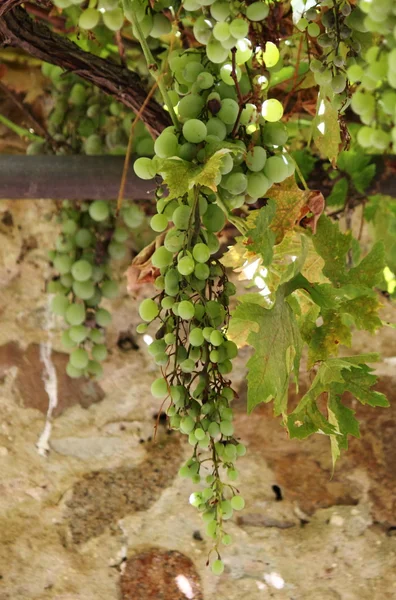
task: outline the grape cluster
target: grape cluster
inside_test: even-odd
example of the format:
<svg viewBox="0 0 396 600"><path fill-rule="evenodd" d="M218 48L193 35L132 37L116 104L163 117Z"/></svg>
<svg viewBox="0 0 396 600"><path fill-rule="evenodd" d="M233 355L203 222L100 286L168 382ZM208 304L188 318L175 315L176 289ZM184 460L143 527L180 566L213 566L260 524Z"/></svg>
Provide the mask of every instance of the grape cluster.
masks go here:
<svg viewBox="0 0 396 600"><path fill-rule="evenodd" d="M351 83L356 84L356 89L351 101L351 107L363 123L357 134L357 142L365 149L382 152L392 146L393 153L396 149L396 6L392 0L377 0L371 3L362 1L354 12L355 16L354 25L370 39L365 50L348 69L347 74ZM384 37L378 43L378 34Z"/></svg>
<svg viewBox="0 0 396 600"><path fill-rule="evenodd" d="M265 2L256 2L247 6L234 2L201 2L187 0L183 3L186 25L190 23L194 37L204 47L186 50L179 48L170 52L168 62L173 84L168 94L181 128L169 126L155 142L155 156L153 160L140 159L136 162L135 169L138 175L144 178L151 178L157 172L161 175L160 160L175 156L199 164L204 164L216 149L232 144L230 153L225 155L216 181L218 197L229 210L239 208L245 203L252 203L265 196L272 184L281 182L294 173L294 163L283 148L289 138L285 126L279 122L283 115L282 105L275 97L249 103L262 90L264 78L268 84L268 78L256 76L252 82L251 71L255 63L275 66L279 58L279 51L273 43L267 44L264 50L253 46L247 37L251 23L265 18L270 10ZM136 10L136 18L144 20L146 12ZM205 12L200 16L195 15L196 11Z"/></svg>
<svg viewBox="0 0 396 600"><path fill-rule="evenodd" d="M237 354L237 347L227 336L229 297L235 293L235 286L229 282L221 265L214 257L219 249L218 233L225 226L225 213L265 197L272 184L281 182L294 173L294 163L284 149L288 136L286 128L280 122L284 110L278 99L267 97L272 70L281 58L275 44L269 42L262 48L251 43L248 37L250 27L259 28L270 11L266 2L251 3L185 0L180 17L200 46L187 49L175 48L167 55L168 99L175 116L174 125L165 129L154 143L155 157L139 157L134 164L135 174L144 179L151 179L157 174L161 175L163 162L175 157L202 168L219 149L227 149L215 178L216 192L204 186L194 186L189 193L170 199L159 189L157 199L157 213L151 220L152 230L164 234L163 245L152 255L152 264L161 271L156 281L158 296L144 300L140 307L140 316L145 322L138 326L138 331L144 334L150 321L157 320L161 324L148 350L163 373L152 385L152 394L169 402L167 410L170 426L187 435L193 450L192 457L180 470L180 475L205 484L204 489L191 495L190 501L202 514L208 535L214 539L217 558L212 563L212 572L220 574L224 567L219 552L219 543L227 545L231 540L224 527L234 510L241 510L245 503L233 483L238 476L233 461L246 453L246 448L234 436L231 405L234 394L227 376L232 371L232 360ZM151 10L143 2L132 0L133 13L125 15L131 19L136 36L140 41L150 32L143 27Z"/></svg>
<svg viewBox="0 0 396 600"><path fill-rule="evenodd" d="M64 318L68 328L62 333L62 344L71 351L66 370L69 376L75 378L85 375L98 377L102 372L101 362L107 357L107 350L105 345L104 330L111 320L111 314L101 306L102 298L112 299L118 295L118 285L111 277L110 258L118 260L124 257L130 228L138 227L142 223L143 215L136 206L131 205L124 208L122 218L127 227L117 223L111 204L103 201L86 202L77 208L72 206L68 201L64 201L61 213L61 233L56 242L56 248L50 252L50 259L58 276L48 284L48 292L54 295L50 304L54 313Z"/></svg>
<svg viewBox="0 0 396 600"><path fill-rule="evenodd" d="M322 57L311 60L310 67L313 72L316 83L321 86L325 86L332 94L339 95L338 102L340 107L346 101L348 80L346 70L351 61L351 56L360 51L360 43L354 35L354 31L348 23L348 19L352 9L348 0L338 0L332 3L325 0L318 4L318 8L313 7L308 9L298 24L299 30L306 30L309 36L316 39L322 50Z"/></svg>
<svg viewBox="0 0 396 600"><path fill-rule="evenodd" d="M112 154L125 154L128 142L128 138L134 116L130 111L110 97L72 73L65 73L61 68L44 62L42 68L43 74L50 79L53 88L52 97L54 101L54 106L48 118L48 131L58 146L57 153L66 153L91 155ZM139 156L154 156L154 143L144 124L140 120L134 128L133 151ZM46 143L34 142L28 147L27 154L50 153L54 150Z"/></svg>
<svg viewBox="0 0 396 600"><path fill-rule="evenodd" d="M245 455L246 449L234 436L231 404L234 394L227 376L232 370L232 360L237 354L237 347L226 335L229 299L235 292L235 286L228 281L223 266L212 257L220 247L216 235L224 226L224 215L220 208L196 189L187 200L166 204L164 199L158 199L160 212L152 218L151 225L154 231L161 231L168 227L168 219L175 225L167 230L163 246L156 250L152 257L152 264L161 271L155 283L158 293L154 299L144 299L139 308L139 314L144 322L138 326L138 333L144 333L151 322L156 319L160 324L154 340L148 347L148 351L162 371L162 376L153 382L151 390L154 397L170 401L167 410L170 426L186 435L193 449L192 457L180 470L180 475L205 484L204 489L191 495L190 503L200 511L209 536L214 539L217 547L219 543L228 544L232 539L224 530L225 521L232 517L233 510L241 510L245 503L232 483L237 477L234 462L237 457ZM215 572L221 568L215 561L212 566ZM229 481L223 481L225 474Z"/></svg>

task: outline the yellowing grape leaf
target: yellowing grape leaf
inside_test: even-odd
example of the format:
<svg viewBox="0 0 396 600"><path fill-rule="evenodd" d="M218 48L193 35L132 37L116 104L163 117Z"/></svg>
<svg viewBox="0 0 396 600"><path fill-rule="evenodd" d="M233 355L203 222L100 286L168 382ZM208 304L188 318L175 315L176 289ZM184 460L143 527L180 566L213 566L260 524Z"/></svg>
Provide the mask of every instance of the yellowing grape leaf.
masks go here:
<svg viewBox="0 0 396 600"><path fill-rule="evenodd" d="M275 184L268 190L268 197L276 202L276 210L270 226L271 230L276 234L276 243L280 242L288 231L294 228L301 218L305 206L309 196L309 192L300 189L297 184L294 175L285 180L280 184Z"/></svg>
<svg viewBox="0 0 396 600"><path fill-rule="evenodd" d="M254 219L253 227L248 230L246 236L247 236L246 245L248 250L262 257L264 266L267 266L271 264L273 256L273 247L275 240L275 234L270 228L270 224L275 214L276 206L274 201L270 200L267 205L257 211L253 211ZM249 214L249 223L251 223L252 219Z"/></svg>
<svg viewBox="0 0 396 600"><path fill-rule="evenodd" d="M297 380L302 346L302 341L293 312L284 297L284 290L282 286L278 291L274 306L270 310L257 304L245 302L239 304L232 314L228 331L228 337L240 345L247 344L251 345L255 351L247 364L248 370L248 411L251 412L259 403L274 400L274 411L276 415L284 413L287 407L287 397L290 376L293 372Z"/></svg>
<svg viewBox="0 0 396 600"><path fill-rule="evenodd" d="M342 449L348 449L348 434L358 438L360 437L359 423L355 417L355 412L351 409L343 405L339 396L333 393L330 393L327 407L329 423L335 427L335 433L330 435L331 448L333 467L340 456Z"/></svg>
<svg viewBox="0 0 396 600"><path fill-rule="evenodd" d="M329 159L335 168L341 142L340 127L338 117L338 112L326 98L321 94L319 94L316 115L312 122L312 131L313 139L321 155Z"/></svg>

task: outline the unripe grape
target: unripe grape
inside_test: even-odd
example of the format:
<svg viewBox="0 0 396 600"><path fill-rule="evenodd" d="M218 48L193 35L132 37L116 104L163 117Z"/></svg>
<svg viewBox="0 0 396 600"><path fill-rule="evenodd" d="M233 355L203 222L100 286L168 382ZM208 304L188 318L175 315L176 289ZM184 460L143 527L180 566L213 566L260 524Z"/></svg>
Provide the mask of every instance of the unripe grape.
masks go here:
<svg viewBox="0 0 396 600"><path fill-rule="evenodd" d="M187 301L183 301L179 303L178 310L179 315L182 319L187 320L191 319L194 315L194 306L191 302Z"/></svg>
<svg viewBox="0 0 396 600"><path fill-rule="evenodd" d="M158 378L152 383L151 388L151 393L154 397L158 397L159 398L167 396L169 392L168 387L167 380L163 378Z"/></svg>
<svg viewBox="0 0 396 600"><path fill-rule="evenodd" d="M245 506L245 501L242 496L239 495L235 495L231 500L231 505L233 509L238 511L243 509Z"/></svg>
<svg viewBox="0 0 396 600"><path fill-rule="evenodd" d="M84 322L85 318L85 308L83 304L79 304L73 303L67 309L65 315L66 321L71 325L80 325Z"/></svg>
<svg viewBox="0 0 396 600"><path fill-rule="evenodd" d="M143 321L149 322L153 320L157 317L159 313L159 309L155 301L151 299L146 299L141 302L139 309L139 314Z"/></svg>
<svg viewBox="0 0 396 600"><path fill-rule="evenodd" d="M78 349L73 350L71 354L70 355L70 362L73 367L77 369L85 369L88 364L89 358L87 351L81 348L76 348Z"/></svg>
<svg viewBox="0 0 396 600"><path fill-rule="evenodd" d="M178 262L177 268L180 274L185 276L189 275L193 272L195 267L195 263L193 259L188 256L183 256L185 257L180 258Z"/></svg>
<svg viewBox="0 0 396 600"><path fill-rule="evenodd" d="M105 220L109 217L110 211L108 203L104 201L99 200L92 203L89 207L89 213L91 217L94 221L100 222Z"/></svg>
<svg viewBox="0 0 396 600"><path fill-rule="evenodd" d="M95 314L95 319L97 324L101 327L106 327L110 324L111 320L111 316L109 312L105 309L98 309Z"/></svg>
<svg viewBox="0 0 396 600"><path fill-rule="evenodd" d="M100 16L100 12L93 8L88 8L80 15L78 25L83 29L89 30L95 28L99 22Z"/></svg>

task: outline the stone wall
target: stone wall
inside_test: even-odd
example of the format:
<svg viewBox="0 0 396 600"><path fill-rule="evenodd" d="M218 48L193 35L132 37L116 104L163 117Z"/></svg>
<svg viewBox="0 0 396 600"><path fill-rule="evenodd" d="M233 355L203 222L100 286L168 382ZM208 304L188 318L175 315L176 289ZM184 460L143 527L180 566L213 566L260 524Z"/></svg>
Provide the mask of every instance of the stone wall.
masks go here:
<svg viewBox="0 0 396 600"><path fill-rule="evenodd" d="M178 468L190 450L176 433L168 433L161 418L155 442L153 436L159 405L149 394L155 368L134 331L137 321L137 301L124 293L113 304L114 319L107 336L111 354L99 383L70 380L64 373L65 359L60 342L60 323L51 321L43 280L49 274L45 254L54 242L57 228L53 202L1 202L0 218L0 600L232 600L243 597L247 600L274 598L281 600L390 600L396 598L396 512L395 508L396 452L393 440L396 421L395 402L389 410L355 407L362 422L362 439L353 441L331 477L329 442L323 435L304 442L290 441L267 405L246 416L243 355L235 367L234 381L241 395L235 403L237 433L248 448L248 454L241 461L239 487L248 504L244 512L228 526L235 543L224 550L225 574L216 579L205 566L211 545L205 537L200 517L187 501L194 486L177 477ZM393 330L386 330L373 339L359 334L355 351L380 350L383 354L381 389L393 400L396 345ZM52 418L46 424L50 387L47 383L49 364L55 368L58 395ZM390 305L384 306L384 318L395 318ZM44 355L51 344L50 357Z"/></svg>

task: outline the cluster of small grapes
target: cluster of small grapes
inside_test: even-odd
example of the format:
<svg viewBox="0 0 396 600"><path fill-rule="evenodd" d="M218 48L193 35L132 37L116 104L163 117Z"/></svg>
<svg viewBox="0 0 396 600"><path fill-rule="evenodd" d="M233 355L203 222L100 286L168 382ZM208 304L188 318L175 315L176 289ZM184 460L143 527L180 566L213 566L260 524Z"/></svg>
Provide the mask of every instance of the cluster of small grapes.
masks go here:
<svg viewBox="0 0 396 600"><path fill-rule="evenodd" d="M114 32L120 30L124 23L124 15L119 0L90 0L87 7L86 0L52 0L56 7L62 10L73 9L78 9L82 5L81 10L78 10L78 15L76 20L80 28L86 30L91 30L103 23L106 28ZM72 18L75 15L71 14Z"/></svg>
<svg viewBox="0 0 396 600"><path fill-rule="evenodd" d="M228 281L223 267L212 256L220 248L216 233L224 227L224 214L213 201L216 196L209 197L202 191L194 189L187 199L167 203L162 197L157 202L159 212L150 220L153 231L163 231L168 225L168 218L175 225L167 231L163 245L154 252L151 263L161 271L155 282L158 293L154 299L145 299L138 309L143 322L137 329L142 334L155 318L161 322L154 341L148 346L148 351L164 375L153 382L151 390L154 397L170 401L167 410L170 426L186 435L193 449L192 457L180 470L180 476L191 478L194 483L205 482L205 489L190 496L190 503L202 513L208 535L215 540L216 559L212 564L212 571L220 574L224 568L218 549L219 543L230 544L231 538L224 530L224 522L232 516L233 510L242 510L244 501L233 484L223 481L225 474L231 483L238 477L233 463L237 457L245 454L246 448L234 438L231 403L234 393L226 377L232 370L232 360L237 354L237 347L226 335L229 299L235 292L235 286Z"/></svg>
<svg viewBox="0 0 396 600"><path fill-rule="evenodd" d="M121 104L115 101L92 85L85 82L77 76L71 73L65 73L62 68L43 62L42 69L43 74L50 79L53 90L54 107L48 118L48 131L58 145L58 153L81 153L89 155L112 154L125 154L131 125L134 115ZM133 151L140 156L153 156L154 150L154 143L143 123L140 120L134 130ZM53 149L46 143L40 142L34 142L28 146L27 154L52 153Z"/></svg>
<svg viewBox="0 0 396 600"><path fill-rule="evenodd" d="M181 48L171 51L168 58L169 68L172 74L173 88L168 91L169 100L182 128L181 133L177 126L165 129L156 141L154 159L138 159L135 164L135 170L139 177L148 179L161 172L161 159L176 157L202 165L218 148L231 148L231 152L225 155L215 183L218 187L218 197L229 210L239 208L245 203L252 203L264 196L273 183L279 183L294 173L295 165L289 155L282 149L289 137L285 126L279 122L283 115L282 105L276 98L269 98L255 103L247 101L254 91L251 80L251 68L257 52L262 57L273 55L273 48L267 49L264 53L258 48L254 48L247 37L249 30L249 19L264 18L268 13L268 4L259 1L246 7L246 15L240 14L241 4L234 2L218 2L200 4L186 0L183 5L186 10L184 23L193 23L192 29L195 39L206 47L185 50ZM198 16L189 11L209 10L211 15Z"/></svg>
<svg viewBox="0 0 396 600"><path fill-rule="evenodd" d="M360 42L355 38L353 25L349 21L352 9L348 0L331 1L325 0L318 3L318 7L312 7L307 10L297 26L302 30L306 30L311 37L317 38L317 43L322 47L322 55L320 59L314 58L310 64L316 83L321 86L328 86L333 93L341 96L338 100L339 104L347 99L346 89L348 82L346 70L353 60L352 56L360 51Z"/></svg>
<svg viewBox="0 0 396 600"><path fill-rule="evenodd" d="M56 249L51 251L49 257L58 276L48 284L47 292L54 294L51 304L54 313L64 318L68 326L62 335L62 344L71 351L69 362L66 369L69 376L75 378L85 375L100 376L102 372L101 362L107 357L107 351L104 341L104 329L111 321L111 314L100 306L102 298L113 299L118 293L118 285L111 277L110 259L122 260L126 251L125 244L129 236L129 229L138 227L142 223L143 215L136 206L131 205L123 208L122 219L126 226L116 224L116 218L110 203L102 201L87 202L78 207L73 207L68 201L64 201L60 217L62 232L56 242Z"/></svg>
<svg viewBox="0 0 396 600"><path fill-rule="evenodd" d="M360 2L358 11L360 31L371 32L370 46L347 71L350 82L358 84L350 105L355 113L359 115L363 125L359 130L357 136L357 141L363 148L375 151L384 151L391 145L396 151L396 4L391 0L376 0L372 2L364 1ZM378 42L378 35L383 36L382 41Z"/></svg>

